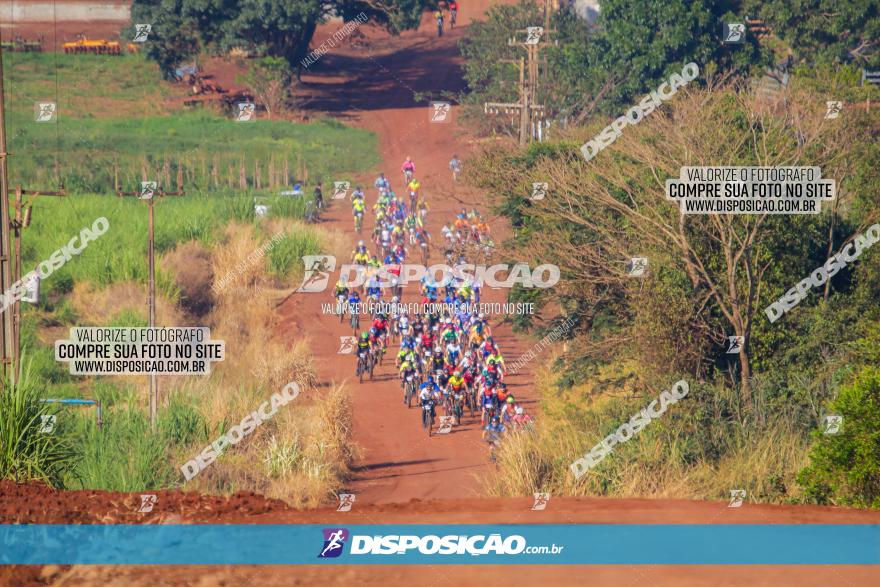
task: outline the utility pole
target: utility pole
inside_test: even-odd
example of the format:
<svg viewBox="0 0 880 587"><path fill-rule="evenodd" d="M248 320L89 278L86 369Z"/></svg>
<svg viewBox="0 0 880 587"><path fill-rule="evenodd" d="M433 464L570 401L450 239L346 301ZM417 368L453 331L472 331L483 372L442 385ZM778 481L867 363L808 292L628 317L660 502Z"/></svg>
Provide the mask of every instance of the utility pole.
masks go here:
<svg viewBox="0 0 880 587"><path fill-rule="evenodd" d="M12 273L10 253L10 212L9 208L7 147L5 121L5 102L2 47L0 49L0 293L5 297L12 284ZM2 371L0 379L0 385L5 385L6 377L14 358L13 343L14 338L12 313L3 310L0 314L0 367Z"/></svg>
<svg viewBox="0 0 880 587"><path fill-rule="evenodd" d="M518 41L514 38L508 39L508 46L516 46L523 47L526 51L526 58L517 60L500 60L504 62L519 63L519 101L515 103L488 102L484 104L484 112L495 114L503 112L507 114L519 114L519 145L525 145L532 139L538 136L537 128L544 120L544 105L537 104L539 63L547 63L541 61L539 57L540 49L551 44L542 40L545 33L549 34L555 32L549 29L549 7L545 5L545 27L529 27L515 32L526 33L526 40Z"/></svg>
<svg viewBox="0 0 880 587"><path fill-rule="evenodd" d="M137 192L123 192L119 189L118 180L118 169L115 175L115 186L118 197L133 196L147 203L148 210L148 263L149 273L148 296L149 327L153 329L156 325L155 263L154 246L154 203L159 198L169 196L184 196L182 167L178 163L177 176L177 190L173 192L166 192L158 188L157 182L145 181L141 182L141 190ZM149 375L149 406L151 429L155 432L157 425L158 393L156 373L152 371Z"/></svg>
<svg viewBox="0 0 880 587"><path fill-rule="evenodd" d="M14 239L14 261L12 282L17 283L22 279L22 266L21 251L22 229L30 225L32 208L30 204L23 206L23 195L63 197L67 195L62 182L57 191L24 190L20 185L16 186L15 195L15 216L10 223ZM12 355L12 372L11 379L14 384L17 380L20 368L21 340L21 301L17 299L13 302L12 325L13 336Z"/></svg>

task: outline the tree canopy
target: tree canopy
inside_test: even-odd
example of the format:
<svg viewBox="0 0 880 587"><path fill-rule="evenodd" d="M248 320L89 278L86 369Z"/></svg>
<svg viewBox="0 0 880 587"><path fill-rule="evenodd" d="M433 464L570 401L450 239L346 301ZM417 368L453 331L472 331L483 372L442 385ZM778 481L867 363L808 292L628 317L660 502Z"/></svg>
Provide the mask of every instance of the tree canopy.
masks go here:
<svg viewBox="0 0 880 587"><path fill-rule="evenodd" d="M170 75L176 65L202 51L224 52L236 47L256 50L270 56L284 58L293 70L308 52L309 44L319 23L335 14L348 21L363 13L368 20L381 25L394 33L417 26L423 9L432 5L434 1L414 0L336 0L329 2L322 0L134 0L131 7L132 23L148 23L153 26L144 52L159 64L166 76Z"/></svg>

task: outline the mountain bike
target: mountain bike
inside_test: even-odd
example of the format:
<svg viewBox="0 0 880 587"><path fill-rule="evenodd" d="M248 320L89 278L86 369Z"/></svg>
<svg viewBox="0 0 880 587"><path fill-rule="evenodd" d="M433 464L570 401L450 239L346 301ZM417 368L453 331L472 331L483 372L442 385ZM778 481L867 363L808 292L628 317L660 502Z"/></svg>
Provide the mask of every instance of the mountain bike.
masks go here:
<svg viewBox="0 0 880 587"><path fill-rule="evenodd" d="M368 357L368 366L369 376L371 380L373 379L374 371L376 364L377 366L378 357L377 353L381 353L381 349L372 349Z"/></svg>
<svg viewBox="0 0 880 587"><path fill-rule="evenodd" d="M353 304L350 309L351 315L350 321L350 325L353 330L354 335L356 335L359 328L359 321L360 323L359 314L359 308Z"/></svg>
<svg viewBox="0 0 880 587"><path fill-rule="evenodd" d="M432 429L434 421L433 407L434 403L433 401L427 401L422 406L422 420L423 426L426 428L429 438L432 434Z"/></svg>
<svg viewBox="0 0 880 587"><path fill-rule="evenodd" d="M460 393L455 393L453 400L453 413L455 425L460 425L463 415L463 411L464 395Z"/></svg>
<svg viewBox="0 0 880 587"><path fill-rule="evenodd" d="M405 181L405 185L410 185L408 184L412 181L413 175L413 171L410 169L405 169L404 171Z"/></svg>
<svg viewBox="0 0 880 587"><path fill-rule="evenodd" d="M337 311L339 315L340 319L340 323L344 323L345 317L345 313L347 304L346 300L347 296L344 294L340 294L337 298Z"/></svg>
<svg viewBox="0 0 880 587"><path fill-rule="evenodd" d="M356 232L360 233L362 229L363 219L363 212L358 212L360 213L355 213L354 217L354 221L355 227Z"/></svg>
<svg viewBox="0 0 880 587"><path fill-rule="evenodd" d="M404 393L404 402L410 409L412 400L417 394L417 383L415 379L415 374L409 374L405 376Z"/></svg>
<svg viewBox="0 0 880 587"><path fill-rule="evenodd" d="M356 375L359 379L359 383L363 383L363 375L367 372L368 368L369 359L369 355L368 351L364 351L358 350L358 361L356 369Z"/></svg>
<svg viewBox="0 0 880 587"><path fill-rule="evenodd" d="M428 247L427 242L421 242L420 245L422 260L422 265L427 267L429 256L429 251Z"/></svg>

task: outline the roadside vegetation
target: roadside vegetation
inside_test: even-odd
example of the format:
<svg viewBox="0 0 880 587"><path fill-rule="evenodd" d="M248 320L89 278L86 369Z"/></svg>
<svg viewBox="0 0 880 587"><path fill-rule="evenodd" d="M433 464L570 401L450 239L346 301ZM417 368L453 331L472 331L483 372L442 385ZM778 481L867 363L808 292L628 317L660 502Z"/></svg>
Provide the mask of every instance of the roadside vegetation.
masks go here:
<svg viewBox="0 0 880 587"><path fill-rule="evenodd" d="M880 22L875 6L859 1L827 27L852 26L850 36L812 35L821 24L807 14L787 23L781 3L769 2L753 13L750 2L717 4L679 1L658 11L635 2L605 2L595 29L564 14L555 27L561 34L560 48L549 48L554 94L547 103L570 124L556 129L550 140L521 150L505 145L488 147L470 166L470 177L495 196L496 210L510 219L517 233L505 246L512 259L558 264L563 272L559 286L539 292L513 291L514 302L528 297L542 308L541 320L517 319L516 327L542 336L563 318L578 320L563 348L536 359L542 416L533 432L512 435L498 453L499 467L485 485L496 496L548 491L554 495L598 495L728 499L732 489L746 489L750 501L880 507L880 399L876 369L880 339L880 251L869 249L772 324L763 310L880 218L879 90L860 85L861 67L877 69L878 51L871 33ZM811 216L681 216L677 204L665 199L665 179L678 177L681 166L820 166L823 177L837 180L837 198ZM532 4L497 8L463 45L473 100L482 102L511 71L497 64L512 28L540 17ZM689 60L700 64L701 76L636 125L628 125L617 139L587 164L579 148ZM690 393L577 480L568 467L681 378L690 382ZM734 14L759 14L776 34L731 50L717 42L719 23L728 20ZM788 79L776 95L756 92L754 81L788 57ZM635 256L650 260L645 277L627 276L626 265ZM622 42L620 35L633 27L650 29L638 46ZM840 119L825 119L826 101L841 100L847 105ZM840 433L826 435L826 415L844 416ZM531 201L532 182L548 182L547 198ZM728 336L745 337L740 354L727 354ZM565 30L580 30L593 37L589 47ZM682 25L669 32L661 20L671 17Z"/></svg>
<svg viewBox="0 0 880 587"><path fill-rule="evenodd" d="M27 272L100 217L108 218L109 229L42 282L39 305L23 304L21 382L0 400L0 477L21 481L38 480L56 487L138 491L182 486L181 466L290 381L298 382L304 393L185 487L205 492L255 491L302 506L318 506L344 484L352 458L349 397L344 389L316 389L310 356L303 341L275 340L275 308L302 276L301 256L337 248L337 235L305 222L305 199L278 195L296 180L305 180L309 196L314 183L344 180L373 163L375 136L326 119L304 125L282 120L238 124L223 112L181 110L179 89L162 80L158 67L139 56L56 56L49 54L16 54L6 64L12 183L23 182L27 188L55 189L60 179L70 195L65 198L25 198L33 207L31 225L23 230L23 268ZM165 190L174 190L180 166L186 196L163 198L155 204L158 325L209 326L214 339L225 341L227 356L207 378L159 377L160 417L155 432L149 426L146 377L84 377L68 375L65 364L54 361L54 340L66 338L72 326L147 326L147 208L135 198L117 198L113 192L116 173L124 191L136 191L142 178L155 178ZM59 101L58 123L35 123L34 101ZM46 398L83 398L101 401L103 428L98 428L95 406L64 406L43 403ZM56 415L52 432L42 432L44 416ZM265 216L255 215L255 203L268 207ZM53 79L57 60L58 93Z"/></svg>

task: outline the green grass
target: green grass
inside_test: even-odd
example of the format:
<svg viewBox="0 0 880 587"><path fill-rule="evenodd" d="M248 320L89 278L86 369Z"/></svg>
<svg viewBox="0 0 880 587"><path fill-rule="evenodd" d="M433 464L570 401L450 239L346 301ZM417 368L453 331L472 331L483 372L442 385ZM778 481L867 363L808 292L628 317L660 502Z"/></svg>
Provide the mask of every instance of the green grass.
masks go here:
<svg viewBox="0 0 880 587"><path fill-rule="evenodd" d="M217 190L212 172L216 165L219 185L228 190L230 179L237 188L241 166L250 187L255 186L256 166L260 169L261 187L268 187L270 163L279 179L286 164L289 173L288 184L305 168L311 181L321 179L325 184L349 172L364 170L378 162L375 136L367 131L349 128L333 120L323 120L310 124L297 124L281 120L241 123L208 110L174 110L173 95L183 96L181 88L162 81L157 68L138 56L57 56L57 95L54 56L43 54L15 54L11 61L7 56L6 87L11 182L44 189L54 188L61 179L69 190L80 193L107 193L113 190L117 165L119 180L125 191L135 190L144 173L172 190L179 165L183 171L185 189L189 191ZM34 102L49 100L59 103L56 123L37 123L34 119ZM170 181L164 181L166 160Z"/></svg>
<svg viewBox="0 0 880 587"><path fill-rule="evenodd" d="M208 110L179 110L183 90L163 82L156 67L139 56L114 57L8 53L4 55L11 184L22 183L27 189L54 189L62 179L70 195L66 198L35 197L25 202L33 206L31 225L22 231L23 273L31 270L100 217L107 217L109 229L41 282L40 308L24 305L22 334L23 362L31 377L18 396L6 394L0 408L0 478L35 478L71 488L83 487L130 491L173 486L179 477L180 448L208 438L204 419L190 400L176 395L160 413L159 429L153 432L134 388L125 383L69 375L65 365L54 361L54 349L37 335L42 330L82 324L67 296L76 283L88 282L100 287L124 281L147 283L147 206L141 201L113 196L115 166L124 191L137 190L145 167L147 177L172 188L181 165L186 196L161 198L154 207L156 250L159 255L180 243L196 240L210 250L218 245L229 222L254 222L254 199L271 205L270 217L303 218L304 200L280 197L268 186L270 161L279 180L286 163L291 179L305 167L312 183L319 179L328 192L332 181L348 179L378 162L376 136L327 119L306 125L281 120L240 123ZM267 259L272 275L290 278L300 267L300 256L321 250L318 231L308 228L284 236L272 249ZM46 406L39 398L85 398L103 402L104 430L97 430L94 407ZM58 427L50 440L29 430L47 409L58 413ZM58 101L58 122L46 124L34 122L34 101ZM146 317L140 312L120 312L104 317L107 325L145 325ZM174 302L179 294L171 277L160 270L157 276L159 294ZM248 189L239 189L239 169L243 163ZM263 189L255 189L255 165L259 165ZM163 180L166 159L170 181ZM211 170L217 166L218 187Z"/></svg>
<svg viewBox="0 0 880 587"><path fill-rule="evenodd" d="M168 405L160 411L157 430L151 432L148 416L144 410L134 404L132 395L114 405L105 398L104 422L102 431L97 427L94 409L68 408L65 417L70 421L69 434L76 440L81 457L65 477L65 487L130 491L151 490L174 486L180 475L174 447L184 446L199 438L207 440L207 430L203 419L195 408L174 395Z"/></svg>
<svg viewBox="0 0 880 587"><path fill-rule="evenodd" d="M41 299L51 311L53 301L71 290L75 282L88 281L100 287L122 281L146 282L148 274L147 255L148 210L145 204L133 198L91 195L73 195L66 198L39 198L34 200L31 226L24 230L22 253L25 272L34 268L100 217L106 217L110 228L41 283ZM209 248L216 246L225 226L231 220L252 221L254 195L248 192L239 194L192 195L161 199L154 207L156 249L159 253L169 250L179 243L194 240ZM272 268L275 275L286 276L302 254L317 253L319 246L316 233L310 232L286 236L272 251ZM256 197L270 203L272 216L300 218L302 214L302 203L288 198ZM159 270L157 287L162 294L173 300L178 293L170 277Z"/></svg>

